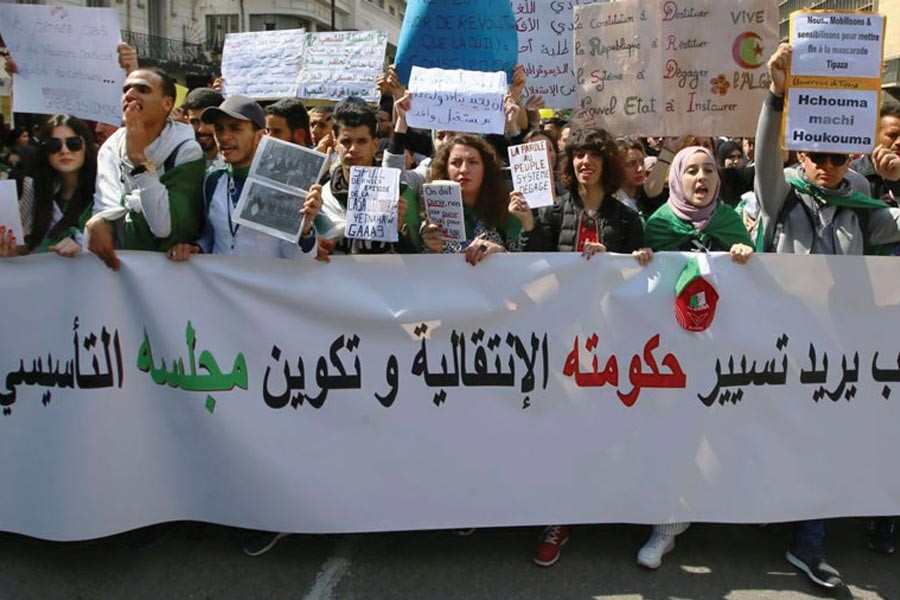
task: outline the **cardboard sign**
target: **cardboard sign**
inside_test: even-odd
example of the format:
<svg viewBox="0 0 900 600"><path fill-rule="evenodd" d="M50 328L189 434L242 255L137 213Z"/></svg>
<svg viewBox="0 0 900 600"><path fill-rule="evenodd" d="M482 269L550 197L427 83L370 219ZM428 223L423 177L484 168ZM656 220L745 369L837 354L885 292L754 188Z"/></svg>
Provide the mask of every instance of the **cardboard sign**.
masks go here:
<svg viewBox="0 0 900 600"><path fill-rule="evenodd" d="M350 170L350 182L347 206L347 219L344 237L386 242L398 242L397 226L399 193L400 170L393 168L363 167L352 166Z"/></svg>
<svg viewBox="0 0 900 600"><path fill-rule="evenodd" d="M793 150L844 153L869 153L874 149L879 117L885 20L882 15L869 13L801 11L791 14L791 41L793 48L784 122L784 147Z"/></svg>
<svg viewBox="0 0 900 600"><path fill-rule="evenodd" d="M623 0L616 2L575 7L574 32L575 71L578 87L578 116L622 135L708 135L751 136L755 134L758 114L770 83L765 63L777 46L778 9L775 0L678 0Z"/></svg>

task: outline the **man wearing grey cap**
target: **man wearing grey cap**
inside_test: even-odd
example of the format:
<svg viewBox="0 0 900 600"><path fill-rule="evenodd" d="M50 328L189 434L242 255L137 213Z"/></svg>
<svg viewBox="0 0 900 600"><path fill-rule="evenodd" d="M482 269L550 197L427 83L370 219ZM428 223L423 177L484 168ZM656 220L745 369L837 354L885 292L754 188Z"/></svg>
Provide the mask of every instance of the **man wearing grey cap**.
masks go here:
<svg viewBox="0 0 900 600"><path fill-rule="evenodd" d="M219 106L206 108L200 116L201 121L213 126L219 152L227 167L207 173L202 192L207 208L207 217L201 238L192 244L177 244L168 251L169 258L176 261L185 261L193 254L202 252L223 255L256 256L292 258L299 256L315 258L316 239L313 222L319 211L320 202L313 198L304 202L298 197L298 204L303 204L300 211L306 217L298 244L291 243L233 222L231 215L238 202L257 149L265 131L265 112L259 104L246 96L232 95Z"/></svg>

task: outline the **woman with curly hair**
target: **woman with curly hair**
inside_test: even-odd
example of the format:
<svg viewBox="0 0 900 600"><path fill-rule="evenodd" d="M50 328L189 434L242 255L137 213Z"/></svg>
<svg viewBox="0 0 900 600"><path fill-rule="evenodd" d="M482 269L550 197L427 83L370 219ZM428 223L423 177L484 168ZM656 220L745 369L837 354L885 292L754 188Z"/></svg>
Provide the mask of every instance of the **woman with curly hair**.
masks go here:
<svg viewBox="0 0 900 600"><path fill-rule="evenodd" d="M588 258L599 252L631 253L642 266L652 258L652 252L643 246L643 231L641 219L637 212L618 200L615 195L625 177L623 156L617 143L605 130L594 128L580 128L572 131L565 147L564 182L568 191L560 197L557 204L540 209L535 217L529 208L522 195L515 191L511 194L510 212L521 220L523 245L526 251L554 252L579 252ZM569 540L569 525L550 525L543 530L532 560L540 566L551 566L559 559L561 547Z"/></svg>
<svg viewBox="0 0 900 600"><path fill-rule="evenodd" d="M481 138L466 133L452 137L444 142L432 162L430 181L449 180L458 183L461 189L466 233L466 243L442 241L439 225L428 223L423 227L422 237L426 250L433 253L450 253L465 252L467 262L474 266L493 253L519 250L520 222L508 212L509 193L501 169L501 162L493 148Z"/></svg>
<svg viewBox="0 0 900 600"><path fill-rule="evenodd" d="M0 255L9 256L19 253L52 251L65 256L73 256L81 250L84 223L91 215L97 166L95 146L90 128L80 119L67 115L56 115L47 120L39 132L39 150L33 170L24 180L19 205L25 240L15 240L9 231L0 233ZM25 246L17 249L16 244Z"/></svg>

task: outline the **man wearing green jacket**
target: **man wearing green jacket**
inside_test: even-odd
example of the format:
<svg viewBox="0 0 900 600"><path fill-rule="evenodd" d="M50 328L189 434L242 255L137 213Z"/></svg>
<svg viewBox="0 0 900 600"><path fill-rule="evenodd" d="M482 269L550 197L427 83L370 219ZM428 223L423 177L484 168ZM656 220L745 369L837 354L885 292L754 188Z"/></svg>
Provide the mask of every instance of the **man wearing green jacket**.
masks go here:
<svg viewBox="0 0 900 600"><path fill-rule="evenodd" d="M125 83L122 100L124 125L105 142L98 153L98 171L94 203L94 215L86 225L87 247L113 269L118 269L119 262L113 249L142 250L165 252L176 243L195 241L200 235L204 216L202 191L205 163L202 150L196 141L193 130L187 125L168 120L175 103L175 82L162 70L155 68L141 68L129 73Z"/></svg>

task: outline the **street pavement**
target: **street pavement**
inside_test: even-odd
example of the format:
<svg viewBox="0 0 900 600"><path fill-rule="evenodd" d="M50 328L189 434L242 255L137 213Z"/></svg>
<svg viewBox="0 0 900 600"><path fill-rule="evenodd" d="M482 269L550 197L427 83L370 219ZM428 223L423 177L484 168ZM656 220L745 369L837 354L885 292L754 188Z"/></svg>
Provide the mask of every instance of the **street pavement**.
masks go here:
<svg viewBox="0 0 900 600"><path fill-rule="evenodd" d="M539 528L480 529L468 537L458 537L446 531L387 533L332 536L297 535L284 539L268 553L251 559L239 550L247 531L214 525L188 524L147 529L93 541L70 543L47 542L10 534L0 534L0 600L287 599L315 600L424 599L572 599L583 600L704 599L723 598L728 600L829 598L900 599L900 555L880 556L867 550L863 520L847 519L828 522L826 543L830 562L840 570L849 587L832 592L815 587L783 559L790 532L790 525L749 526L696 524L678 539L677 546L656 572L635 565L636 552L649 534L649 526L597 525L575 527L558 564L544 569L530 562Z"/></svg>

